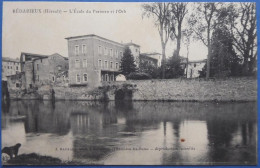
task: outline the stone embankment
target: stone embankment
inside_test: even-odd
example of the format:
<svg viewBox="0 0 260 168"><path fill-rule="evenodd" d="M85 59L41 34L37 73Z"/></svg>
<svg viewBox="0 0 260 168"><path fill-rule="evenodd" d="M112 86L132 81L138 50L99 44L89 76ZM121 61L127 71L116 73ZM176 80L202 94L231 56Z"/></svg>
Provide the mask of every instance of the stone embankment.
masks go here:
<svg viewBox="0 0 260 168"><path fill-rule="evenodd" d="M160 80L134 81L118 82L110 83L109 85L121 86L126 84L133 87L132 100L160 100L183 101L257 101L257 80L252 78L230 78L228 79L203 80L197 79L182 79Z"/></svg>
<svg viewBox="0 0 260 168"><path fill-rule="evenodd" d="M56 100L113 100L118 99L148 101L148 100L155 101L257 101L257 80L253 78L244 77L242 78L214 79L209 80L199 79L188 79L148 80L130 81L132 80L121 82L113 82L103 83L102 86L94 89L91 89L83 86L79 87L65 87L67 86L45 87L47 86L37 89L37 94L41 95L41 99L51 99L53 93ZM15 95L14 93L9 95Z"/></svg>

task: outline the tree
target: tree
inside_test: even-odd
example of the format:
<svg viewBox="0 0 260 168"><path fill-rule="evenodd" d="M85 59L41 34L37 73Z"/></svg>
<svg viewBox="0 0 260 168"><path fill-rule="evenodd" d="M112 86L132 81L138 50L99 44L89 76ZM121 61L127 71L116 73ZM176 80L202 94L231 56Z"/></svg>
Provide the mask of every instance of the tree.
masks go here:
<svg viewBox="0 0 260 168"><path fill-rule="evenodd" d="M235 52L233 46L233 40L232 36L225 25L220 25L215 28L215 29L212 35L211 53L210 70L211 73L210 76L215 76L221 77L230 76L234 76L238 75L239 71L239 61L240 61Z"/></svg>
<svg viewBox="0 0 260 168"><path fill-rule="evenodd" d="M126 76L133 72L136 72L136 66L133 55L132 54L130 49L128 48L130 47L126 47L124 51L123 56L121 60L121 64L120 69L121 73Z"/></svg>
<svg viewBox="0 0 260 168"><path fill-rule="evenodd" d="M145 73L149 74L152 78L158 78L160 73L159 74L159 69L155 66L151 64L146 61L142 62L140 62L139 69L139 70L141 73Z"/></svg>
<svg viewBox="0 0 260 168"><path fill-rule="evenodd" d="M184 35L183 41L186 46L187 55L186 70L186 77L188 77L188 70L189 56L189 50L191 37L193 32L192 33L191 28L188 28L184 30L183 33L183 37Z"/></svg>
<svg viewBox="0 0 260 168"><path fill-rule="evenodd" d="M211 42L212 30L216 24L218 11L217 6L218 8L218 3L200 3L196 9L196 13L192 15L191 19L190 19L189 23L192 24L193 30L193 31L195 34L196 38L200 39L205 46L207 46L208 50L207 61L207 65L206 78L208 79L210 75L210 68L211 48Z"/></svg>
<svg viewBox="0 0 260 168"><path fill-rule="evenodd" d="M244 62L243 65L243 74L246 75L250 75L253 71L254 67L256 64L257 49L256 38L256 3L247 2L245 3L240 3L239 7L236 11L233 7L232 13L233 12L230 16L231 27L230 30L233 36L234 44L234 45L237 50L243 57Z"/></svg>
<svg viewBox="0 0 260 168"><path fill-rule="evenodd" d="M165 78L168 79L172 78L176 78L180 77L184 75L184 68L182 68L181 63L181 61L180 56L177 56L177 52L175 50L172 57L171 55L170 59L169 57L166 64L166 69Z"/></svg>
<svg viewBox="0 0 260 168"><path fill-rule="evenodd" d="M175 38L177 39L176 54L178 57L179 55L180 50L181 46L182 30L182 24L185 16L188 12L187 7L187 3L171 3L171 9L172 21L171 26L172 24L173 36L170 38L175 39Z"/></svg>
<svg viewBox="0 0 260 168"><path fill-rule="evenodd" d="M162 50L162 78L165 78L165 68L166 56L165 52L167 43L172 33L172 29L170 21L170 4L168 3L148 3L150 4L146 4L142 5L143 11L143 16L150 17L152 16L155 20L154 21L155 25L158 29L159 35L160 35Z"/></svg>

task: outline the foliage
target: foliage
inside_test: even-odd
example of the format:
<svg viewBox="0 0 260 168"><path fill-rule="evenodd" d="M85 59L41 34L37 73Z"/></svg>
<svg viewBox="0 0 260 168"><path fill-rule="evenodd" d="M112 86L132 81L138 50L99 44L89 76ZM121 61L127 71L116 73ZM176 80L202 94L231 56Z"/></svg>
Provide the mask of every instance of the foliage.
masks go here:
<svg viewBox="0 0 260 168"><path fill-rule="evenodd" d="M177 40L176 47L176 55L179 56L180 49L181 47L182 29L182 24L184 20L185 15L189 12L188 11L187 7L188 3L181 2L183 3L177 2L179 3L170 3L171 5L170 13L172 17L171 18L171 22L173 34L174 35L170 37L173 39L175 39Z"/></svg>
<svg viewBox="0 0 260 168"><path fill-rule="evenodd" d="M140 80L151 79L152 78L149 74L140 72L136 72L134 73L130 73L127 77L127 79L136 80Z"/></svg>
<svg viewBox="0 0 260 168"><path fill-rule="evenodd" d="M236 49L240 54L243 58L243 74L246 75L251 75L253 72L256 66L257 49L256 28L256 5L255 3L245 2L246 3L241 3L240 2L239 7L235 8L234 4L229 7L229 11L231 11L229 15L229 21L231 24L230 30L234 41L234 45Z"/></svg>
<svg viewBox="0 0 260 168"><path fill-rule="evenodd" d="M176 54L178 53L174 52L173 56L168 59L166 63L166 67L165 78L168 79L172 78L176 78L180 77L184 75L184 68L181 67L181 58Z"/></svg>
<svg viewBox="0 0 260 168"><path fill-rule="evenodd" d="M212 37L211 56L210 65L211 63L211 76L234 76L238 75L239 70L238 72L239 62L240 60L236 54L233 48L233 40L231 35L227 29L226 27L219 27L214 30Z"/></svg>
<svg viewBox="0 0 260 168"><path fill-rule="evenodd" d="M256 4L251 2L231 3L214 2L196 3L191 8L187 7L187 3L162 3L157 2L143 5L143 16L154 19L154 22L158 29L162 47L162 67L156 70L164 78L166 77L166 73L168 73L167 78L177 76L169 73L178 72L178 68L173 72L173 67L169 67L169 60L166 61L165 49L169 38L177 43L176 52L178 56L181 45L180 41L184 35L184 42L187 48L187 58L189 54L190 36L195 40L199 40L207 47L208 51L207 56L206 77L220 75L224 74L233 76L240 75L251 75L256 71L257 53L256 22ZM219 44L220 37L225 37ZM242 64L237 64L240 60ZM209 74L211 69L213 74ZM183 24L183 21L188 22ZM179 62L176 59L175 62Z"/></svg>
<svg viewBox="0 0 260 168"><path fill-rule="evenodd" d="M148 63L149 62L144 61L146 62L140 62L139 67L139 72L149 74L153 79L158 78L160 77L160 73L158 68L157 67L153 65Z"/></svg>
<svg viewBox="0 0 260 168"><path fill-rule="evenodd" d="M207 65L206 63L200 72L199 70L199 78L205 78L206 77L206 73Z"/></svg>
<svg viewBox="0 0 260 168"><path fill-rule="evenodd" d="M210 2L212 3L200 3L196 8L196 14L193 14L189 21L193 30L195 37L196 38L200 40L208 49L207 61L208 67L207 65L206 77L207 79L210 75L210 64L209 64L211 56L210 47L211 49L211 41L212 31L210 30L214 29L216 23L218 18L218 9L220 5L219 3L214 3Z"/></svg>
<svg viewBox="0 0 260 168"><path fill-rule="evenodd" d="M120 70L122 74L126 76L133 72L136 72L136 66L133 55L132 54L130 49L128 48L130 47L126 47L124 52L123 55L121 62Z"/></svg>
<svg viewBox="0 0 260 168"><path fill-rule="evenodd" d="M171 23L170 12L170 3L161 3L157 2L155 3L146 3L142 5L143 11L143 17L148 17L146 18L153 17L154 19L154 23L158 30L160 36L162 51L162 78L166 77L165 76L165 66L166 56L165 52L167 43L173 32Z"/></svg>

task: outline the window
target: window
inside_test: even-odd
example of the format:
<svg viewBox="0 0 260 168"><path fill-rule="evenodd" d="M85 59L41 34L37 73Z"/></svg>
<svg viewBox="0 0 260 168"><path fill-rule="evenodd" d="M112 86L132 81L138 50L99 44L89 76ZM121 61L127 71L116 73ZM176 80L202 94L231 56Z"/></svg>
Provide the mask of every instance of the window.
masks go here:
<svg viewBox="0 0 260 168"><path fill-rule="evenodd" d="M102 47L100 45L98 48L98 53L101 54L102 54Z"/></svg>
<svg viewBox="0 0 260 168"><path fill-rule="evenodd" d="M79 46L77 44L75 47L75 55L78 55L79 53Z"/></svg>
<svg viewBox="0 0 260 168"><path fill-rule="evenodd" d="M75 60L75 67L78 68L80 67L80 61L79 60Z"/></svg>
<svg viewBox="0 0 260 168"><path fill-rule="evenodd" d="M108 68L108 61L105 60L104 63L104 68Z"/></svg>
<svg viewBox="0 0 260 168"><path fill-rule="evenodd" d="M19 88L20 87L19 83L16 83L16 88Z"/></svg>
<svg viewBox="0 0 260 168"><path fill-rule="evenodd" d="M122 59L123 55L123 52L120 52L120 56Z"/></svg>
<svg viewBox="0 0 260 168"><path fill-rule="evenodd" d="M86 82L87 82L88 78L87 74L83 74L83 81Z"/></svg>
<svg viewBox="0 0 260 168"><path fill-rule="evenodd" d="M37 79L35 80L39 81L39 75L37 75Z"/></svg>
<svg viewBox="0 0 260 168"><path fill-rule="evenodd" d="M55 82L55 76L53 76L52 79L53 82Z"/></svg>
<svg viewBox="0 0 260 168"><path fill-rule="evenodd" d="M115 50L115 57L119 58L118 57L118 50Z"/></svg>
<svg viewBox="0 0 260 168"><path fill-rule="evenodd" d="M110 62L110 68L113 68L113 62Z"/></svg>
<svg viewBox="0 0 260 168"><path fill-rule="evenodd" d="M106 47L105 48L104 55L108 55L108 51Z"/></svg>
<svg viewBox="0 0 260 168"><path fill-rule="evenodd" d="M100 60L98 60L98 67L102 67L102 61Z"/></svg>
<svg viewBox="0 0 260 168"><path fill-rule="evenodd" d="M19 68L17 65L16 68L17 72Z"/></svg>
<svg viewBox="0 0 260 168"><path fill-rule="evenodd" d="M113 54L113 49L110 49L110 55L112 58Z"/></svg>
<svg viewBox="0 0 260 168"><path fill-rule="evenodd" d="M39 70L39 64L36 64L36 69Z"/></svg>
<svg viewBox="0 0 260 168"><path fill-rule="evenodd" d="M84 43L82 46L82 53L85 54L86 54L87 51L86 46Z"/></svg>
<svg viewBox="0 0 260 168"><path fill-rule="evenodd" d="M87 66L87 59L83 59L83 68L86 68Z"/></svg>
<svg viewBox="0 0 260 168"><path fill-rule="evenodd" d="M76 82L79 83L80 83L80 79L81 81L80 76L78 73L76 76Z"/></svg>
<svg viewBox="0 0 260 168"><path fill-rule="evenodd" d="M116 69L120 68L118 67L118 63L116 61L116 65L115 63L116 67Z"/></svg>

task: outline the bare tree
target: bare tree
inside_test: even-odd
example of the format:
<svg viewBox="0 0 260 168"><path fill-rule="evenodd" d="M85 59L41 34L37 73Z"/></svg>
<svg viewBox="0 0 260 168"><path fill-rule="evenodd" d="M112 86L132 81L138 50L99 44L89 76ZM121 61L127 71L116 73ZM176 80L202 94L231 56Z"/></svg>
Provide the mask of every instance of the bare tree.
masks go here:
<svg viewBox="0 0 260 168"><path fill-rule="evenodd" d="M183 37L184 35L183 41L186 47L187 55L186 71L186 76L188 79L188 68L189 58L189 54L190 42L193 31L192 33L191 28L188 27L188 28L183 31Z"/></svg>
<svg viewBox="0 0 260 168"><path fill-rule="evenodd" d="M256 35L257 37L256 28L256 5L257 4L248 2L246 3L240 3L238 10L233 10L233 12L231 16L231 32L233 35L234 41L234 45L236 49L243 57L244 62L243 65L243 71L244 75L248 75L248 74L252 73L255 62L256 62L257 48Z"/></svg>
<svg viewBox="0 0 260 168"><path fill-rule="evenodd" d="M200 3L196 9L196 13L192 15L191 19L190 20L190 24L192 24L193 31L196 37L197 38L201 40L204 45L208 48L207 62L207 66L206 77L208 79L210 75L210 67L211 47L211 41L212 31L210 30L214 29L215 24L217 20L217 9L218 3Z"/></svg>
<svg viewBox="0 0 260 168"><path fill-rule="evenodd" d="M170 38L174 39L177 38L176 55L179 56L180 48L181 48L182 24L185 16L188 12L187 7L187 3L171 3L171 9L172 21L171 23L173 32L173 36Z"/></svg>
<svg viewBox="0 0 260 168"><path fill-rule="evenodd" d="M142 5L143 11L143 17L153 17L155 20L155 26L158 27L158 31L160 36L162 49L162 78L165 78L165 70L166 56L165 52L167 43L172 33L172 31L170 21L170 16L169 12L170 4L168 3L150 3L148 4L144 4Z"/></svg>

